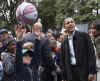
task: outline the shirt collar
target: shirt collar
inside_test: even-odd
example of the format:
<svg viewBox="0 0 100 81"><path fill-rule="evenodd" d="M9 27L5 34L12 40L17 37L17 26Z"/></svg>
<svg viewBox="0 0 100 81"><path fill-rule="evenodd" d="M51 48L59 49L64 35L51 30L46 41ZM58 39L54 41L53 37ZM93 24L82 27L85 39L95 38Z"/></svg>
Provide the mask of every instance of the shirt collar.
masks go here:
<svg viewBox="0 0 100 81"><path fill-rule="evenodd" d="M75 30L69 37L68 35L68 39L72 39L75 33Z"/></svg>

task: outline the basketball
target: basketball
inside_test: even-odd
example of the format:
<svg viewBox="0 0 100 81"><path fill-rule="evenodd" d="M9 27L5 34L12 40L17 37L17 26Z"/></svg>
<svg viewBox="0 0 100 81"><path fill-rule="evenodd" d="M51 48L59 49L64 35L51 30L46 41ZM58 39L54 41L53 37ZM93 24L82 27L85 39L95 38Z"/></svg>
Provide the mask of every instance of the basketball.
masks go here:
<svg viewBox="0 0 100 81"><path fill-rule="evenodd" d="M36 7L31 3L24 2L18 6L16 12L16 16L17 20L23 22L21 23L29 24L33 24L36 19L37 19L38 13Z"/></svg>

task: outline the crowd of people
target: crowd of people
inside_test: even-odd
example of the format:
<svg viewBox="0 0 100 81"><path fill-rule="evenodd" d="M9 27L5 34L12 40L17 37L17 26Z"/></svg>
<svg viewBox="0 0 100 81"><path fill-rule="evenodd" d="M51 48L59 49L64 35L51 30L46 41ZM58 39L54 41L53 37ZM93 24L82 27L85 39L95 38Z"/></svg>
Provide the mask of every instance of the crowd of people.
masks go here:
<svg viewBox="0 0 100 81"><path fill-rule="evenodd" d="M96 79L95 75L97 75L100 70L100 21L96 21L90 24L89 26L88 33L82 32L81 32L78 30L77 30L74 19L70 18L65 18L62 26L62 30L60 31L49 29L48 30L46 33L42 32L42 27L43 29L41 22L37 21L31 28L26 25L21 24L17 24L14 26L14 30L15 34L14 37L11 31L4 28L0 29L0 81L90 81L94 80L95 81ZM99 81L100 79L99 80L96 81Z"/></svg>

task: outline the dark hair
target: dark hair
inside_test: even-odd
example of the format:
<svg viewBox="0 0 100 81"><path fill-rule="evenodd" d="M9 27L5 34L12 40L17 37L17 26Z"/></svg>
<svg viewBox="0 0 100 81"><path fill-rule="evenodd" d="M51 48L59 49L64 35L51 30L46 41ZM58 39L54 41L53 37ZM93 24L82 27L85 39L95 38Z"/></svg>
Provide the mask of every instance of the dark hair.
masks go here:
<svg viewBox="0 0 100 81"><path fill-rule="evenodd" d="M26 33L29 32L31 32L31 28L30 27L26 25L25 28L26 26Z"/></svg>
<svg viewBox="0 0 100 81"><path fill-rule="evenodd" d="M88 30L93 29L95 29L94 23L90 23L92 24L89 24Z"/></svg>
<svg viewBox="0 0 100 81"><path fill-rule="evenodd" d="M63 34L59 33L57 34L57 38L61 38L59 37Z"/></svg>

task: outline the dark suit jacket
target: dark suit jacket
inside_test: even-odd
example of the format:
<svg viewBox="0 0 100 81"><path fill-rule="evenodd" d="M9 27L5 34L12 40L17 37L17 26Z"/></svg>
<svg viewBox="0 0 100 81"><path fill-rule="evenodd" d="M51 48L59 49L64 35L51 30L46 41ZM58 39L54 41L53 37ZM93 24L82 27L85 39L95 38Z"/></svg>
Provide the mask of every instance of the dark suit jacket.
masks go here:
<svg viewBox="0 0 100 81"><path fill-rule="evenodd" d="M42 66L46 69L48 69L48 71L54 71L56 68L51 55L50 47L50 43L48 39L46 38L41 37L40 39L41 41L41 62L40 62Z"/></svg>
<svg viewBox="0 0 100 81"><path fill-rule="evenodd" d="M96 61L94 49L92 42L89 36L88 35L88 34L81 32L75 31L75 33L73 37L73 43L75 55L78 67L81 69L79 69L80 73L80 76L83 78L88 78L88 74L95 74L96 72ZM72 71L71 67L72 69L71 63L69 49L67 42L68 40L66 37L62 43L61 50L61 61L62 75L63 80L71 80L72 78Z"/></svg>
<svg viewBox="0 0 100 81"><path fill-rule="evenodd" d="M50 43L48 39L46 38L41 37L40 39L41 41L41 53L40 60L41 58L40 64L43 68L43 69L40 73L40 81L53 81L53 77L51 73L51 72L56 70L56 68L54 64L53 60L51 56L50 47Z"/></svg>

